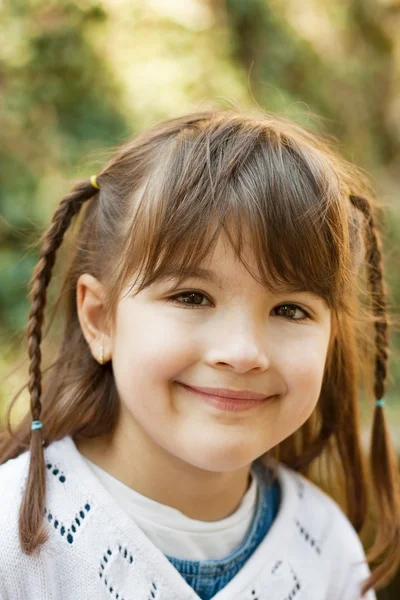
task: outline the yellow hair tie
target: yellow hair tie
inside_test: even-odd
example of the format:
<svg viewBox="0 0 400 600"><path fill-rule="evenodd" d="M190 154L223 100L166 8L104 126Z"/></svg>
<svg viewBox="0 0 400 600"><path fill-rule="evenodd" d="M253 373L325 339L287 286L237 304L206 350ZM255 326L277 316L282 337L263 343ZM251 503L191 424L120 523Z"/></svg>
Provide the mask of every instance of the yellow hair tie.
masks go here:
<svg viewBox="0 0 400 600"><path fill-rule="evenodd" d="M95 174L94 176L93 174L90 178L91 182L93 186L94 187L98 189L100 189L100 188L97 183L96 178Z"/></svg>

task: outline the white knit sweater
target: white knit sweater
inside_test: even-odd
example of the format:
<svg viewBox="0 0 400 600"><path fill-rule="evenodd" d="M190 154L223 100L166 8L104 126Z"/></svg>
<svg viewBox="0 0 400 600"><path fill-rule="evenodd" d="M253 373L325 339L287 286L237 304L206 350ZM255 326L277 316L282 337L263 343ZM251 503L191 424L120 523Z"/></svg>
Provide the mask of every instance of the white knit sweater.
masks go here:
<svg viewBox="0 0 400 600"><path fill-rule="evenodd" d="M77 449L71 437L67 436L44 449L47 468L47 487L44 520L50 538L37 555L27 556L20 549L18 535L19 508L28 471L28 451L0 466L0 600L199 600L199 597L165 556L118 504L91 470ZM215 600L356 600L361 599L360 584L370 573L359 538L345 515L334 501L306 478L280 464L278 473L281 489L281 502L278 514L266 536L242 568L225 587L214 596ZM375 593L371 590L363 599L376 600Z"/></svg>

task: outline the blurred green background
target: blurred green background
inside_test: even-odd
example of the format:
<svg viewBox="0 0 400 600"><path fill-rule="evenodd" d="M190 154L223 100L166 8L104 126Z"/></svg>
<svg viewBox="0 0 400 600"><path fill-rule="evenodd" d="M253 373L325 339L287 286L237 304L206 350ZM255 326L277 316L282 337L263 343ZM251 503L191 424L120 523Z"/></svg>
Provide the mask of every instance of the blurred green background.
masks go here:
<svg viewBox="0 0 400 600"><path fill-rule="evenodd" d="M389 308L396 314L400 305L400 41L400 0L349 0L345 3L323 0L141 0L67 1L15 0L11 3L0 2L0 381L0 421L10 400L27 381L26 340L25 331L29 309L28 283L39 252L34 244L49 225L54 209L75 180L97 173L108 154L109 149L160 120L195 110L236 105L241 110L260 108L276 112L338 139L340 152L370 173L385 211L384 246ZM394 443L400 448L400 368L399 361L391 360L386 409ZM363 401L362 414L365 444L369 443L372 408ZM29 407L29 398L25 389L12 412L16 422ZM380 600L400 597L399 580L377 594ZM57 290L57 264L48 292L50 304ZM390 334L394 357L400 346L399 334ZM48 342L48 353L55 335L50 331ZM20 367L5 378L18 363Z"/></svg>

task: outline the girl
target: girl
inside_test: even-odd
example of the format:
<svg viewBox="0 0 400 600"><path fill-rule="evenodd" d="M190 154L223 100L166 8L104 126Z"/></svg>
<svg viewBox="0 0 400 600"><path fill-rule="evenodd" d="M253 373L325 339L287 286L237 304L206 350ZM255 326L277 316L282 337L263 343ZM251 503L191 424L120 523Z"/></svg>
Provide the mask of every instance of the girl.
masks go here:
<svg viewBox="0 0 400 600"><path fill-rule="evenodd" d="M0 486L2 497L0 552L1 598L18 599L231 600L301 599L306 600L376 598L374 590L394 576L400 551L400 497L395 456L387 430L383 406L388 352L387 321L379 234L376 229L368 181L357 168L335 154L328 141L277 115L211 110L163 121L122 146L96 177L79 182L61 202L43 239L40 257L31 282L31 308L28 328L30 412L12 433L9 421L0 441ZM46 294L57 251L75 214L81 219L60 296L64 303L64 331L58 352L42 391L40 345ZM362 452L358 388L372 342L368 322L374 326L374 410L370 468ZM333 498L311 481L311 468L323 460L336 485L345 489L346 513ZM377 509L375 543L367 559L385 558L371 573L359 536L371 508L371 492ZM363 264L372 300L372 315L362 310Z"/></svg>

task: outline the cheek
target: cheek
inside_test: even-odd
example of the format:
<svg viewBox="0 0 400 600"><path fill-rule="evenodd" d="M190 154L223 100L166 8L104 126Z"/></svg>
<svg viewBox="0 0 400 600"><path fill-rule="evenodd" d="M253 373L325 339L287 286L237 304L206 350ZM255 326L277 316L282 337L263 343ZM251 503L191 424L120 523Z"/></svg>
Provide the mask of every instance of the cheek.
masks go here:
<svg viewBox="0 0 400 600"><path fill-rule="evenodd" d="M150 383L155 380L164 381L175 376L190 363L197 361L198 346L188 328L178 324L176 320L164 318L163 311L157 312L138 302L135 305L135 310L126 303L121 303L117 317L116 326L112 341L112 347L113 365L116 377L127 379L135 383L135 388L139 382L146 381Z"/></svg>
<svg viewBox="0 0 400 600"><path fill-rule="evenodd" d="M316 330L311 334L302 336L297 339L291 339L289 344L276 349L279 354L279 365L285 375L289 380L295 378L297 381L298 385L304 386L311 385L317 381L322 380L326 359L329 337L325 332Z"/></svg>
<svg viewBox="0 0 400 600"><path fill-rule="evenodd" d="M306 420L314 408L318 400L322 385L325 367L328 340L318 337L300 340L301 342L293 344L287 350L284 355L280 353L279 360L279 369L282 377L285 382L289 401L287 405L293 415L302 420Z"/></svg>

